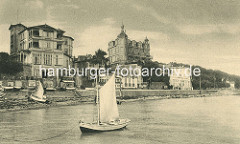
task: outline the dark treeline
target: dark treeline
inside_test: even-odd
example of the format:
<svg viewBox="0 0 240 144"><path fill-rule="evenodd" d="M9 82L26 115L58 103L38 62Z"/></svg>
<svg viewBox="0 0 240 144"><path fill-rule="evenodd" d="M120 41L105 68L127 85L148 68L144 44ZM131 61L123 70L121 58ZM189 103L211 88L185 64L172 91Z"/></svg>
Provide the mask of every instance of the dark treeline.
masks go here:
<svg viewBox="0 0 240 144"><path fill-rule="evenodd" d="M7 53L3 52L0 52L0 79L2 74L9 75L14 75L18 73L23 71L23 65L20 63L16 61L15 60L12 56Z"/></svg>
<svg viewBox="0 0 240 144"><path fill-rule="evenodd" d="M201 75L197 77L198 76L192 76L192 80L191 78L193 88L196 89L205 89L222 88L226 88L230 87L230 84L226 82L229 81L234 81L235 83L235 88L240 88L240 76L232 75L218 70L206 69L202 67L198 66L192 66L192 70L195 68L200 68L201 72ZM164 76L156 76L154 71L153 76L143 77L143 81L151 83L152 82L164 82L170 89L171 87L169 81L170 77L166 75ZM139 62L139 64L143 67L148 68L149 70L152 68L162 68L164 64L166 67L166 64L157 62L158 61L146 61L143 63L144 62ZM190 65L178 63L171 63L172 66L175 67L183 66L184 67L190 67Z"/></svg>

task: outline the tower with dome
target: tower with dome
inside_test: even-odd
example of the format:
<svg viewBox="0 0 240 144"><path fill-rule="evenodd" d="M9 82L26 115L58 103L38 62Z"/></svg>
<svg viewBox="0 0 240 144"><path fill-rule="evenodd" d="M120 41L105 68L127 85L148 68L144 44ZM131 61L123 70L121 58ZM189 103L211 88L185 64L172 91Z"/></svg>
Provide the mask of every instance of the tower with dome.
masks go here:
<svg viewBox="0 0 240 144"><path fill-rule="evenodd" d="M152 58L150 54L150 45L149 41L147 37L142 41L131 40L129 39L123 24L122 24L120 33L115 40L109 42L108 45L108 49L110 64L123 64L132 63L140 61L150 60Z"/></svg>

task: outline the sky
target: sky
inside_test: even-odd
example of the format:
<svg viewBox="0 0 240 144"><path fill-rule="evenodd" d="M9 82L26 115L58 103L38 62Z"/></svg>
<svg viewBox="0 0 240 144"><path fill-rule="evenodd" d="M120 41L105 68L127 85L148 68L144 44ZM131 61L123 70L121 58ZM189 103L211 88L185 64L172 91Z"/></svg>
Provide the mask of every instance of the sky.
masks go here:
<svg viewBox="0 0 240 144"><path fill-rule="evenodd" d="M78 55L93 54L99 47L107 52L108 42L115 39L120 32L122 23L125 25L126 32L130 40L143 41L147 35L150 42L152 56L154 61L158 61L164 63L175 62L201 66L206 68L223 71L231 74L240 75L240 1L234 0L100 0L22 0L0 0L0 51L10 52L10 33L8 29L11 24L23 23L26 26L40 25L45 23L53 27L63 29L65 34L74 38L74 46L73 55Z"/></svg>

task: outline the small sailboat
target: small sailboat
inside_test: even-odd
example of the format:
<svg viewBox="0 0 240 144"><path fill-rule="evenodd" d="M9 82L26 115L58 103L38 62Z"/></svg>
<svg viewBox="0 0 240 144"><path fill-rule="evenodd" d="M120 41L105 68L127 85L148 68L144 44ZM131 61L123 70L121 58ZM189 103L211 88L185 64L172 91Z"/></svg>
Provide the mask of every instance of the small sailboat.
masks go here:
<svg viewBox="0 0 240 144"><path fill-rule="evenodd" d="M126 127L130 121L129 119L119 119L119 114L116 100L115 81L115 74L112 75L112 76L103 87L99 90L97 85L96 83L97 95L98 117L97 122L90 123L86 123L81 121L79 123L80 130L84 133L85 132L101 132L117 130L121 129Z"/></svg>
<svg viewBox="0 0 240 144"><path fill-rule="evenodd" d="M39 102L46 103L48 102L45 95L44 96L44 92L42 84L40 81L37 81L38 84L35 91L29 96L29 99L35 101Z"/></svg>

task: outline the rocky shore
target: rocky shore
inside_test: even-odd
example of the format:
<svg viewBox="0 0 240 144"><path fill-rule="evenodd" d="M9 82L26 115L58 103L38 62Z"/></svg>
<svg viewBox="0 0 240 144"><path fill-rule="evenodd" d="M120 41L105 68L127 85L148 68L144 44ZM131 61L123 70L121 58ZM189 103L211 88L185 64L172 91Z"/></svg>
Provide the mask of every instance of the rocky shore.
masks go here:
<svg viewBox="0 0 240 144"><path fill-rule="evenodd" d="M93 91L79 90L81 91L76 90L78 91L48 91L47 94L47 99L52 103L48 104L41 103L35 102L29 102L26 96L28 92L24 91L14 91L4 92L0 97L0 112L14 111L18 110L35 109L46 108L50 107L63 106L76 105L84 103L94 103L94 100L95 96ZM162 99L179 98L201 97L205 97L215 95L213 96L221 95L219 92L215 91L216 92L206 93L206 92L194 94L180 94L166 95L158 96L160 95L152 96L154 95L148 96L135 96L131 97L127 96L121 97L122 98L118 97L122 102L128 102L140 100Z"/></svg>
<svg viewBox="0 0 240 144"><path fill-rule="evenodd" d="M0 96L0 112L13 111L19 110L34 109L44 108L60 106L76 105L82 103L93 103L94 101L94 97L90 96L91 97L85 96L80 97L73 91L47 92L47 98L51 103L48 104L31 101L28 101L27 96L27 92L21 91L11 91L9 92L4 92L4 94Z"/></svg>

